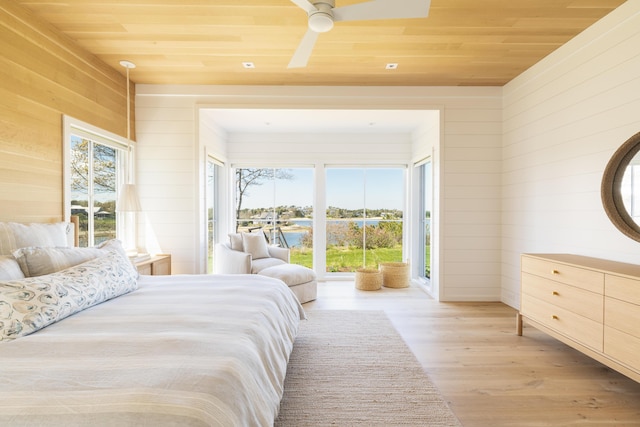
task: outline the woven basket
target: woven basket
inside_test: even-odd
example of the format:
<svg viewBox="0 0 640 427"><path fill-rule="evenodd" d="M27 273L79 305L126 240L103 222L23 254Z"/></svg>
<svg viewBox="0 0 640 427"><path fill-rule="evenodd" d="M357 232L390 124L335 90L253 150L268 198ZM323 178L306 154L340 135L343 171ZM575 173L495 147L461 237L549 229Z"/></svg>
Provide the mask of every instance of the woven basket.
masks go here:
<svg viewBox="0 0 640 427"><path fill-rule="evenodd" d="M355 281L355 285L357 289L361 290L370 291L377 290L381 289L382 283L382 274L379 270L375 269L367 268L358 268L356 271Z"/></svg>
<svg viewBox="0 0 640 427"><path fill-rule="evenodd" d="M379 267L382 274L383 282L383 286L391 288L402 288L409 287L409 267L408 263L402 262L388 262L384 263L380 263Z"/></svg>

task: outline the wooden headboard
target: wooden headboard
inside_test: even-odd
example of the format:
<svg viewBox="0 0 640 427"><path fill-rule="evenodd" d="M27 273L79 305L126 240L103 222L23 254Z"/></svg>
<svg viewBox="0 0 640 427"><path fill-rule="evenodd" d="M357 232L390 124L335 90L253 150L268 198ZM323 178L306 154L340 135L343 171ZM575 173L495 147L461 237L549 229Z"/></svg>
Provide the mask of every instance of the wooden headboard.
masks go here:
<svg viewBox="0 0 640 427"><path fill-rule="evenodd" d="M73 231L74 235L73 238L73 246L78 248L79 244L79 216L73 214L70 218L70 222L74 225L73 227Z"/></svg>

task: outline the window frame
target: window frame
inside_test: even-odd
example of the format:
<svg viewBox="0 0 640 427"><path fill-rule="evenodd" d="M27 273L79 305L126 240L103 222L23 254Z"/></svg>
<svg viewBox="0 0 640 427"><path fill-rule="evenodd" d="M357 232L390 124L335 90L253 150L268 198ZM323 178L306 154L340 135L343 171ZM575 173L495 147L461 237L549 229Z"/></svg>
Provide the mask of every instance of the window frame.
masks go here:
<svg viewBox="0 0 640 427"><path fill-rule="evenodd" d="M408 164L337 164L329 163L322 166L323 170L325 182L324 190L325 194L323 199L324 203L323 209L325 212L328 207L328 195L327 172L331 169L350 169L354 170L359 169L363 170L363 192L364 200L363 213L370 209L367 205L367 171L376 170L392 169L402 171L402 196L402 226L402 259L405 258L407 251L406 245L407 237L407 229L409 210L407 205L408 177ZM326 253L327 245L325 236L324 252L324 271L320 273L325 277L337 278L344 277L350 278L354 276L356 272L333 272L327 271L326 258ZM366 239L366 230L363 230L363 248L362 252L363 258L363 263L361 267L366 267L366 251L365 247ZM322 224L326 237L327 229L327 223L331 221L325 215ZM362 218L363 224L366 224L367 218L365 213Z"/></svg>
<svg viewBox="0 0 640 427"><path fill-rule="evenodd" d="M122 185L129 175L129 183L134 183L135 144L123 137L72 117L63 114L63 183L64 187L63 196L63 216L65 221L69 221L71 217L71 138L75 135L112 148L118 150L116 172L116 205L119 198ZM136 220L129 215L116 211L116 238L125 241L135 240L136 230ZM93 245L94 239L91 234L88 238L88 247Z"/></svg>
<svg viewBox="0 0 640 427"><path fill-rule="evenodd" d="M220 192L222 179L225 167L224 163L214 156L207 154L206 156L204 172L205 177L204 216L205 225L204 229L206 246L205 251L205 270L207 274L214 273L215 258L215 253L214 249L216 243L219 243L222 211L221 208L221 196ZM212 217L213 215L211 235L209 233L209 205L210 201L212 205ZM210 164L213 168L213 176L214 182L209 185L209 170Z"/></svg>

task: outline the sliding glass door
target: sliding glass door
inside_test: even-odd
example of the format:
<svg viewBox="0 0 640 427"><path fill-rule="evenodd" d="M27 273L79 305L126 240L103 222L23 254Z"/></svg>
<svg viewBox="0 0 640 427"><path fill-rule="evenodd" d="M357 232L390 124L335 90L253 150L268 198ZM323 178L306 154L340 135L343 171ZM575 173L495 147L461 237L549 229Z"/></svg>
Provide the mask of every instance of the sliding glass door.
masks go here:
<svg viewBox="0 0 640 427"><path fill-rule="evenodd" d="M219 215L218 188L218 183L221 169L221 165L212 158L208 158L206 168L206 193L205 197L206 201L207 235L207 273L212 273L214 264L214 246L218 239L218 221Z"/></svg>
<svg viewBox="0 0 640 427"><path fill-rule="evenodd" d="M313 209L314 177L313 168L235 168L236 207L236 232L263 232L269 243L289 248L291 263L303 265L311 268L313 264Z"/></svg>
<svg viewBox="0 0 640 427"><path fill-rule="evenodd" d="M432 165L429 159L426 162L418 166L418 174L420 178L420 231L419 229L420 254L419 258L421 263L419 271L419 276L425 279L430 279L431 275L431 223L432 201Z"/></svg>
<svg viewBox="0 0 640 427"><path fill-rule="evenodd" d="M402 248L403 230L403 212L405 188L405 168L339 168L326 168L326 272L353 272L358 268L364 267L377 268L380 262L398 262L403 260Z"/></svg>

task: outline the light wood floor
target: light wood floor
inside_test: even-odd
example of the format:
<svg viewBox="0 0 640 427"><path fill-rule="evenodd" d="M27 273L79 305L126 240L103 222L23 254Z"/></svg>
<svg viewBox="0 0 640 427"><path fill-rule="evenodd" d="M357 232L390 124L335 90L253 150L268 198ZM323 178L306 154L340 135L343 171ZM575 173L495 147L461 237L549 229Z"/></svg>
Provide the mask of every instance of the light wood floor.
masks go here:
<svg viewBox="0 0 640 427"><path fill-rule="evenodd" d="M419 288L387 289L369 292L356 290L352 281L320 282L317 300L303 305L307 311L319 309L384 310L465 427L532 426L640 426L640 384L635 382L525 324L524 334L521 338L515 334L515 309L500 303L440 303L433 300Z"/></svg>

